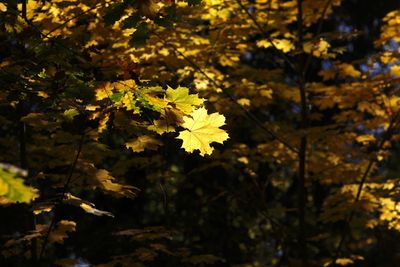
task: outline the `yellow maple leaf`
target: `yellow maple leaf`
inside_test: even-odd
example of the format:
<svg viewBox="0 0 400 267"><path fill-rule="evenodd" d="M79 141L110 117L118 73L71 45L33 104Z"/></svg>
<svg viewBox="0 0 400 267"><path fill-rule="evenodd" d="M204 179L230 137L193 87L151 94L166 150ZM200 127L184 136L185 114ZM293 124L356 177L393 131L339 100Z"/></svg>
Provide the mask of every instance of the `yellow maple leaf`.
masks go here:
<svg viewBox="0 0 400 267"><path fill-rule="evenodd" d="M166 98L169 102L174 103L175 107L180 110L184 112L185 114L189 114L193 109L196 106L203 104L204 100L204 99L198 97L198 94L189 94L189 89L185 87L178 87L177 89L173 89L169 87L166 91Z"/></svg>
<svg viewBox="0 0 400 267"><path fill-rule="evenodd" d="M6 204L19 202L24 203L29 203L38 196L37 190L31 187L24 184L24 180L20 177L26 176L26 171L18 168L12 165L0 163L0 204Z"/></svg>
<svg viewBox="0 0 400 267"><path fill-rule="evenodd" d="M355 78L357 78L361 76L361 72L355 69L353 65L345 63L343 63L339 65L339 68L342 73L343 76L347 76Z"/></svg>
<svg viewBox="0 0 400 267"><path fill-rule="evenodd" d="M7 11L7 7L4 3L0 3L0 12L6 12Z"/></svg>
<svg viewBox="0 0 400 267"><path fill-rule="evenodd" d="M193 111L190 115L192 117L186 116L183 117L184 123L181 125L188 130L181 131L177 138L183 140L182 148L186 151L190 153L196 150L200 150L200 155L204 156L204 155L213 153L213 148L209 145L213 142L222 143L229 138L228 134L224 130L219 128L225 124L225 117L218 113L213 113L208 115L206 109L202 107Z"/></svg>
<svg viewBox="0 0 400 267"><path fill-rule="evenodd" d="M319 41L315 42L307 42L303 44L303 49L306 53L310 53L316 57L322 57L327 56L328 52L329 47L330 49L330 45L328 42L321 38Z"/></svg>
<svg viewBox="0 0 400 267"><path fill-rule="evenodd" d="M354 262L352 259L348 258L338 258L335 263L339 265L343 266L351 264L355 263Z"/></svg>
<svg viewBox="0 0 400 267"><path fill-rule="evenodd" d="M111 83L107 82L98 87L95 91L96 91L96 100L100 100L110 98L110 96L114 93L112 92L114 88L114 87Z"/></svg>
<svg viewBox="0 0 400 267"><path fill-rule="evenodd" d="M273 45L275 48L280 50L284 52L285 53L289 52L295 48L294 43L287 39L275 39L271 41L269 40L261 40L257 41L257 45L258 47L267 48Z"/></svg>
<svg viewBox="0 0 400 267"><path fill-rule="evenodd" d="M400 77L400 66L398 65L394 65L396 66L392 66L390 70L390 74L397 77Z"/></svg>

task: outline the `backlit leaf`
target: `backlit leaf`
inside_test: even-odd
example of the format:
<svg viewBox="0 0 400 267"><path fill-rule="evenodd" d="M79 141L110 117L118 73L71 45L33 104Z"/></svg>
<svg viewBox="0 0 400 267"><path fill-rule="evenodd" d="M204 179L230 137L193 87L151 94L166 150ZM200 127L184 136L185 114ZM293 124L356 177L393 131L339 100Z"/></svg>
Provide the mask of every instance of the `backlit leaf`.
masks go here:
<svg viewBox="0 0 400 267"><path fill-rule="evenodd" d="M82 208L85 212L98 216L106 216L113 217L115 216L111 213L106 211L100 210L95 208L95 204L92 203L79 198L69 193L67 193L64 198L63 203L68 204Z"/></svg>
<svg viewBox="0 0 400 267"><path fill-rule="evenodd" d="M222 143L229 138L228 134L223 130L219 128L225 124L225 117L217 113L207 114L207 110L204 108L200 108L193 111L190 116L184 116L184 123L181 125L188 130L181 131L177 138L183 141L182 147L186 151L190 153L195 150L199 150L201 155L211 154L213 152L213 148L209 145L213 142Z"/></svg>
<svg viewBox="0 0 400 267"><path fill-rule="evenodd" d="M173 89L169 87L166 91L166 98L169 102L174 104L176 108L180 109L182 111L186 114L187 114L191 113L194 108L195 107L200 105L204 103L204 99L198 97L198 94L189 94L189 89L185 87L178 87L177 89Z"/></svg>
<svg viewBox="0 0 400 267"><path fill-rule="evenodd" d="M141 152L145 150L146 149L153 150L157 150L157 149L162 143L158 140L153 137L146 135L142 135L144 136L139 136L139 137L126 143L126 147L129 148L130 148L135 152Z"/></svg>
<svg viewBox="0 0 400 267"><path fill-rule="evenodd" d="M5 204L19 202L29 203L36 197L38 196L37 191L33 188L24 184L24 180L20 177L27 173L11 165L1 164L0 167L0 204Z"/></svg>

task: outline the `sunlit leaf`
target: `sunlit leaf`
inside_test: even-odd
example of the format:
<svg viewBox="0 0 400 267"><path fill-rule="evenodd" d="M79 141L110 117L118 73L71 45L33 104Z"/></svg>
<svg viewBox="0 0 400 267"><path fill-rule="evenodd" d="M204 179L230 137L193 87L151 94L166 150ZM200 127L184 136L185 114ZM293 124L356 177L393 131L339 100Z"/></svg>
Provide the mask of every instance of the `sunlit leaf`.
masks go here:
<svg viewBox="0 0 400 267"><path fill-rule="evenodd" d="M24 180L20 177L26 176L26 172L15 167L11 165L1 164L0 167L0 204L5 204L19 202L29 203L36 197L38 196L37 190L31 187L24 184Z"/></svg>
<svg viewBox="0 0 400 267"><path fill-rule="evenodd" d="M107 211L100 210L96 208L95 209L95 204L92 203L81 199L68 193L69 194L66 194L64 198L63 203L68 204L79 207L85 211L85 212L98 216L106 216L113 217L115 216L111 213Z"/></svg>
<svg viewBox="0 0 400 267"><path fill-rule="evenodd" d="M222 143L228 139L228 134L223 130L219 128L225 124L225 117L217 113L207 114L207 110L204 108L200 108L193 111L190 117L186 116L184 118L184 123L181 125L188 130L181 131L177 138L183 141L182 147L186 151L190 153L195 150L199 150L201 155L211 154L213 152L213 148L209 145L213 142Z"/></svg>
<svg viewBox="0 0 400 267"><path fill-rule="evenodd" d="M139 190L139 189L133 186L120 184L115 182L115 178L111 176L109 172L107 170L101 169L96 172L96 178L99 184L99 187L105 191L106 192L112 194L116 196L121 197L135 198L136 194Z"/></svg>
<svg viewBox="0 0 400 267"><path fill-rule="evenodd" d="M187 114L191 113L194 108L204 103L204 99L198 97L198 94L189 94L189 89L185 87L178 87L177 89L173 89L169 87L166 91L166 98L169 102L174 104L176 108L180 109L182 111L186 114Z"/></svg>

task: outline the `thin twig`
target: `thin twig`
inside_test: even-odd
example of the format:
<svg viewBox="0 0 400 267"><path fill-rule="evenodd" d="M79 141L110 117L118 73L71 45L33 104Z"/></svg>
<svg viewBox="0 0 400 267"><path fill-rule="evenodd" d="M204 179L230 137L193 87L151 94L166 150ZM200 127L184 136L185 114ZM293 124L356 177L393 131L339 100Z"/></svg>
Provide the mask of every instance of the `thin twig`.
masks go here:
<svg viewBox="0 0 400 267"><path fill-rule="evenodd" d="M301 54L301 60L299 60L298 70L297 68L301 109L300 120L300 127L303 132L300 139L299 157L298 178L298 190L297 194L298 198L298 219L299 223L298 232L298 247L299 253L303 267L307 267L308 258L307 253L307 249L305 229L306 229L305 225L306 189L306 172L307 150L307 136L305 132L308 126L307 94L306 93L306 83L304 75L304 67L303 54ZM298 39L297 45L298 49L301 49L303 45L303 15L302 0L297 0L297 29Z"/></svg>
<svg viewBox="0 0 400 267"><path fill-rule="evenodd" d="M81 136L79 143L77 152L73 162L72 163L70 167L69 171L67 175L67 179L64 185L61 196L56 205L55 208L61 204L62 203L69 188L70 183L80 155L81 153L84 141L85 135L86 134L82 133ZM51 222L48 230L44 239L44 242L39 255L39 261L43 257L45 249L48 243L51 232L53 229L55 225L56 219L56 214L55 214Z"/></svg>

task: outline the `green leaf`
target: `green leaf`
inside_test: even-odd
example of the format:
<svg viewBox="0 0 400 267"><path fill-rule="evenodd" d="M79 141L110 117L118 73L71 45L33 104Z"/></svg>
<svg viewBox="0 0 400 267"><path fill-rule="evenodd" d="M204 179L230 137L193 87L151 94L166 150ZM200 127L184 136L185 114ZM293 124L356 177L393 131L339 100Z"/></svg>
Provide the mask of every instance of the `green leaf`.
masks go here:
<svg viewBox="0 0 400 267"><path fill-rule="evenodd" d="M66 120L68 121L72 121L74 118L74 117L78 115L79 113L76 109L72 108L72 109L65 110L63 115Z"/></svg>
<svg viewBox="0 0 400 267"><path fill-rule="evenodd" d="M114 102L119 102L124 94L122 92L119 92L115 93L110 96L110 100Z"/></svg>
<svg viewBox="0 0 400 267"><path fill-rule="evenodd" d="M177 89L173 89L169 86L166 91L166 100L167 100L171 103L173 103L176 108L182 111L186 114L188 114L192 112L194 108L204 103L204 99L198 97L198 94L191 94L189 93L189 89L185 87L178 87Z"/></svg>
<svg viewBox="0 0 400 267"><path fill-rule="evenodd" d="M33 199L37 196L36 189L25 185L23 179L19 176L26 176L26 171L21 170L11 165L5 164L0 164L0 204L5 204L19 202L29 203Z"/></svg>

